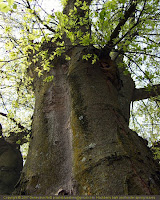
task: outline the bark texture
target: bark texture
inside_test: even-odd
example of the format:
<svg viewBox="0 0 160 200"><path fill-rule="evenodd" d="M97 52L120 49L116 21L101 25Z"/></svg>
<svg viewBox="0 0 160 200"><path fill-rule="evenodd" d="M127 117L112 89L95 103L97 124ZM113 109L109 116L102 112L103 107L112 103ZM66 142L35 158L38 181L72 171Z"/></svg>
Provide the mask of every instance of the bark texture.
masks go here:
<svg viewBox="0 0 160 200"><path fill-rule="evenodd" d="M97 65L93 67L88 63L81 60L83 50L77 48L73 53L69 71L69 79L72 103L71 124L73 135L73 173L77 183L77 194L84 195L122 195L159 194L159 178L158 165L153 161L151 153L144 140L128 128L129 112L129 108L134 89L134 84L130 76L124 76L121 72L121 79L123 82L123 86L120 91L117 91L110 81L106 79L104 75ZM89 67L89 74L85 73Z"/></svg>
<svg viewBox="0 0 160 200"><path fill-rule="evenodd" d="M32 135L29 152L19 185L17 186L16 193L21 194L48 194L52 195L57 193L62 194L66 193L70 194L83 195L139 195L160 194L160 177L158 164L153 160L151 152L142 138L128 128L129 117L130 113L130 103L133 98L135 89L134 83L130 76L124 76L122 70L119 70L120 77L111 75L107 76L100 68L100 63L91 65L90 61L85 61L81 59L85 52L90 53L91 46L85 48L79 45L72 47L68 53L71 56L71 60L67 65L62 56L52 64L56 67L52 68L49 75L54 75L54 81L49 83L45 83L37 77L34 71L35 65L30 68L34 79L35 97L36 97L35 110L33 118ZM120 20L117 26L111 35L110 40L101 52L96 53L100 57L102 67L108 67L106 61L111 51L115 47L114 39L118 37L121 28L135 11L137 7L133 1ZM83 25L79 22L79 18L86 16L86 11L77 7L77 27L85 34L91 32L89 19ZM75 0L68 1L66 6L63 11L64 14L69 15L70 10L74 8ZM119 78L123 84L118 88L108 77L115 77ZM70 48L71 43L64 33L63 39L67 48ZM90 6L91 0L85 1ZM76 27L71 27L73 31L76 30ZM49 48L48 53L52 53ZM106 60L105 55L108 56Z"/></svg>
<svg viewBox="0 0 160 200"><path fill-rule="evenodd" d="M44 76L42 79L36 78L34 80L35 96L36 98L34 116L33 115L32 135L30 145L29 152L25 166L22 174L21 183L17 186L16 193L23 194L49 194L53 195L62 188L70 191L72 186L71 185L71 168L72 164L71 147L71 131L69 127L70 111L69 93L67 80L66 69L66 65L61 65L58 60L55 68L51 69L50 74L54 75L54 79L52 82L46 83L43 82ZM32 66L32 71L35 76L34 71L34 66Z"/></svg>
<svg viewBox="0 0 160 200"><path fill-rule="evenodd" d="M133 94L132 101L136 101L149 98L158 96L159 94L160 96L160 84L156 85L151 86L153 87L147 88L143 88L135 89L134 93Z"/></svg>
<svg viewBox="0 0 160 200"><path fill-rule="evenodd" d="M5 139L4 138L0 138L0 195L8 194L7 195L12 194L14 187L17 183L20 177L21 171L23 167L23 161L21 153L19 149L17 149L17 145L9 143L10 142L5 141Z"/></svg>
<svg viewBox="0 0 160 200"><path fill-rule="evenodd" d="M124 84L118 91L100 68L98 62L94 66L89 62L81 60L85 48L77 47L72 51L70 64L67 64L62 58L54 63L54 68L49 72L55 76L53 82L45 83L34 74L34 84L36 101L35 106L35 110L33 118L32 135L28 157L19 184L16 189L16 194L46 194L53 195L64 190L66 194L87 195L140 195L160 194L160 182L159 165L152 159L152 154L144 140L128 128L129 114L129 109L135 87L130 75L125 76L120 71L120 78Z"/></svg>

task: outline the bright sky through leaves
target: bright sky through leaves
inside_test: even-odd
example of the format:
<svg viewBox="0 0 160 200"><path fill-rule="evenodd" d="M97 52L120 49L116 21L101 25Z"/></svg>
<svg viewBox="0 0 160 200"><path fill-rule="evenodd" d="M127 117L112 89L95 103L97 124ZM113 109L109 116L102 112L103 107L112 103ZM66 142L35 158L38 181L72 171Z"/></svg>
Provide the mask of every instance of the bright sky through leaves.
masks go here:
<svg viewBox="0 0 160 200"><path fill-rule="evenodd" d="M62 6L61 5L60 0L43 0L42 5L42 6L44 9L45 10L49 13L54 12L52 11L57 11L62 10Z"/></svg>

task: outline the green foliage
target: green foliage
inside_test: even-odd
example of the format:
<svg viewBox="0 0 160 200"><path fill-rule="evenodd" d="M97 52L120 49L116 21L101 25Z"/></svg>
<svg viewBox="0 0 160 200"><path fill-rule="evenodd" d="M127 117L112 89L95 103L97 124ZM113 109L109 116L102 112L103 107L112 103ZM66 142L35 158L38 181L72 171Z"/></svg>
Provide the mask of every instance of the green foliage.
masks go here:
<svg viewBox="0 0 160 200"><path fill-rule="evenodd" d="M12 3L14 3L14 0L7 0L7 2L3 2L3 0L0 0L0 11L3 12L7 12L11 9L13 8L14 9L18 8L17 7L17 5Z"/></svg>
<svg viewBox="0 0 160 200"><path fill-rule="evenodd" d="M68 0L61 0L61 4L64 6L66 6Z"/></svg>
<svg viewBox="0 0 160 200"><path fill-rule="evenodd" d="M153 147L151 149L153 153L154 157L154 159L158 161L159 163L160 159L160 149L159 145L155 147L153 144Z"/></svg>
<svg viewBox="0 0 160 200"><path fill-rule="evenodd" d="M44 80L44 82L51 82L53 80L54 76L53 75L51 76L47 76Z"/></svg>

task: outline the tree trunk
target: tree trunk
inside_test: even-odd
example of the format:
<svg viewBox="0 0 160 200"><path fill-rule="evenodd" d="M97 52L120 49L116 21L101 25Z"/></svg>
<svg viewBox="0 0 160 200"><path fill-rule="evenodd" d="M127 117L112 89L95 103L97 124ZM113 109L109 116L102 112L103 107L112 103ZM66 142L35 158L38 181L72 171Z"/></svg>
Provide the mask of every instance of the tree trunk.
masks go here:
<svg viewBox="0 0 160 200"><path fill-rule="evenodd" d="M71 184L71 164L72 160L71 153L71 131L68 125L69 124L70 110L69 91L66 73L65 68L58 64L55 68L52 68L50 72L55 77L53 82L46 83L43 81L44 77L40 78L36 77L34 80L35 96L36 100L32 126L32 134L29 151L26 163L23 170L22 176L22 180L23 184L20 183L17 187L16 192L23 194L53 194L57 191L62 187L68 190ZM32 65L33 74L36 76L34 73L34 68Z"/></svg>
<svg viewBox="0 0 160 200"><path fill-rule="evenodd" d="M73 59L70 66L69 77L72 104L71 109L71 124L73 136L73 173L78 185L78 194L83 195L109 195L114 194L118 195L127 194L133 195L144 194L159 194L159 179L156 170L156 165L152 159L152 155L144 140L128 128L129 114L129 108L134 88L134 84L131 77L121 74L121 79L123 82L123 87L118 92L111 82L105 78L105 76L96 64L93 68L88 62L81 61L81 52L78 48L72 55ZM87 68L90 73L87 74Z"/></svg>
<svg viewBox="0 0 160 200"><path fill-rule="evenodd" d="M5 195L5 194L9 195L10 194L14 191L14 187L19 179L23 166L23 159L19 149L19 145L7 142L4 137L0 138L0 195Z"/></svg>
<svg viewBox="0 0 160 200"><path fill-rule="evenodd" d="M160 194L160 177L158 164L153 160L151 152L142 138L128 128L129 116L129 109L134 89L134 83L129 75L125 76L121 72L120 77L123 83L121 89L117 90L110 80L107 80L106 76L100 68L98 64L93 65L88 61L81 60L84 48L77 47L72 52L70 64L66 64L61 58L53 64L55 67L50 69L50 75L54 75L54 82L45 83L41 80L45 77L39 78L34 75L35 98L36 98L32 129L32 138L30 144L29 152L25 166L19 183L15 191L16 194L41 194L54 195L65 191L66 194L87 195L139 195Z"/></svg>

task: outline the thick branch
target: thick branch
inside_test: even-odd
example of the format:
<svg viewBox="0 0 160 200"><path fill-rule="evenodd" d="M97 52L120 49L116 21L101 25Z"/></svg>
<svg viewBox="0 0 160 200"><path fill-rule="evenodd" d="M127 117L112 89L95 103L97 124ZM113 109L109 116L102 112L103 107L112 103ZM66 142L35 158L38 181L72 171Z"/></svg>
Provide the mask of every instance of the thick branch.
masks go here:
<svg viewBox="0 0 160 200"><path fill-rule="evenodd" d="M156 85L155 85L148 89L147 88L143 88L135 89L132 97L132 101L136 101L149 98L154 97L160 95L160 84Z"/></svg>
<svg viewBox="0 0 160 200"><path fill-rule="evenodd" d="M119 22L119 23L115 29L112 33L110 39L110 40L106 46L106 48L108 47L112 47L114 44L114 39L118 37L120 30L121 32L121 27L126 23L130 16L134 13L136 8L136 4L134 2L125 13L123 19L122 17L120 21Z"/></svg>

